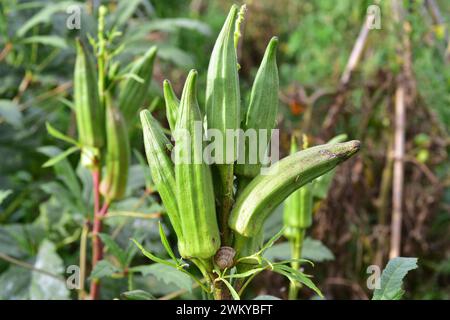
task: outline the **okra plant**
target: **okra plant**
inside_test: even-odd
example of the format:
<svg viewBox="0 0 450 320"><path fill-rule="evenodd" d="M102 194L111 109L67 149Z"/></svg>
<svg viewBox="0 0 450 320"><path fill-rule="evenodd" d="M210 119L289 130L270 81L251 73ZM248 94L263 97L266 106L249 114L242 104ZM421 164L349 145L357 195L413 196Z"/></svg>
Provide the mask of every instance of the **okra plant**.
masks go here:
<svg viewBox="0 0 450 320"><path fill-rule="evenodd" d="M76 40L76 59L73 86L73 107L76 117L78 139L74 140L47 124L48 131L51 135L74 145L66 151L46 162L43 166L51 166L76 151L81 150L80 164L91 171L93 184L94 202L93 214L90 219L92 242L92 270L103 257L103 246L100 236L102 229L102 220L107 214L108 209L112 202L121 199L124 195L127 183L130 160L129 132L135 125L138 120L137 114L145 100L149 89L156 52L156 47L151 47L141 58L122 68L114 59L124 48L120 46L112 50L112 41L121 34L113 28L110 32L105 32L105 24L106 8L102 5L99 9L98 32L96 39L89 35L89 43L93 50L89 49L88 41ZM99 279L91 278L90 299L96 299L99 295ZM80 252L80 260L85 253Z"/></svg>
<svg viewBox="0 0 450 320"><path fill-rule="evenodd" d="M353 141L321 145L294 152L290 155L276 162L276 140L272 134L275 127L278 107L278 74L276 60L277 37L271 38L255 78L247 107L242 106L239 78L239 67L236 50L240 35L240 26L244 17L245 5L240 9L233 5L213 48L209 64L205 91L200 91L197 87L198 72L192 69L186 79L180 100L175 94L168 79L164 83L164 93L167 119L172 137L172 142L149 110L141 111L140 115L148 164L156 189L159 193L177 238L178 251L182 258L177 258L169 245L165 235L161 232L162 241L173 261L167 261L157 257L135 241L144 254L153 261L170 265L192 276L207 295L215 299L240 298L251 280L259 273L265 270L271 270L285 276L294 284L300 283L310 288L321 296L321 292L306 274L297 268L299 262L309 263L298 256L286 261L276 262L267 260L262 254L287 230L281 230L266 243L262 243L263 225L268 216L287 198L296 191L307 199L311 181L332 170L359 150L360 141ZM189 260L198 267L204 278L203 282L185 269L185 260ZM294 227L303 230L309 226L311 219L305 216L294 223ZM198 105L197 94L206 94L205 106Z"/></svg>

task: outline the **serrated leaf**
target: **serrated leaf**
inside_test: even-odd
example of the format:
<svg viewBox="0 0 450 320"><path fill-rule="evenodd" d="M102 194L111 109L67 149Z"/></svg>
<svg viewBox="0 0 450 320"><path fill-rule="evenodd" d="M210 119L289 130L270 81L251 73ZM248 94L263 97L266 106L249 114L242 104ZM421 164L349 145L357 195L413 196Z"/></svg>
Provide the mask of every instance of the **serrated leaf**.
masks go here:
<svg viewBox="0 0 450 320"><path fill-rule="evenodd" d="M100 233L99 235L102 241L106 247L109 251L110 254L117 258L120 263L122 267L126 267L127 261L127 255L125 251L121 248L118 245L111 236L107 235L109 234Z"/></svg>
<svg viewBox="0 0 450 320"><path fill-rule="evenodd" d="M176 286L181 289L185 289L190 292L192 288L192 279L186 274L167 264L155 263L155 264L133 267L131 270L134 272L140 272L144 276L152 275L153 276L167 284L172 284Z"/></svg>
<svg viewBox="0 0 450 320"><path fill-rule="evenodd" d="M417 268L417 258L398 257L390 260L381 275L380 288L375 290L372 300L399 300L403 294L402 284L404 278L409 271Z"/></svg>
<svg viewBox="0 0 450 320"><path fill-rule="evenodd" d="M95 266L90 275L89 279L99 279L104 277L108 277L114 274L115 273L122 271L107 260L100 260Z"/></svg>

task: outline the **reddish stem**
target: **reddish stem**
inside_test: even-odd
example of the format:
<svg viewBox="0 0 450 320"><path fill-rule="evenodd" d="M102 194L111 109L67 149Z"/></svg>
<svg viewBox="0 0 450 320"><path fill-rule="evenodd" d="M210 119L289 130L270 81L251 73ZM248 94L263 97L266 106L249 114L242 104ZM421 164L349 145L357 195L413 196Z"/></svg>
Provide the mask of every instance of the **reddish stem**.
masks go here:
<svg viewBox="0 0 450 320"><path fill-rule="evenodd" d="M94 169L92 173L94 197L94 214L92 236L92 269L94 269L98 261L102 260L103 254L103 246L101 240L98 236L102 229L102 223L101 218L106 212L108 207L105 202L105 204L101 210L100 207L100 173L98 169ZM92 279L91 283L90 292L91 299L94 300L98 299L100 288L98 279ZM104 213L102 212L104 209Z"/></svg>

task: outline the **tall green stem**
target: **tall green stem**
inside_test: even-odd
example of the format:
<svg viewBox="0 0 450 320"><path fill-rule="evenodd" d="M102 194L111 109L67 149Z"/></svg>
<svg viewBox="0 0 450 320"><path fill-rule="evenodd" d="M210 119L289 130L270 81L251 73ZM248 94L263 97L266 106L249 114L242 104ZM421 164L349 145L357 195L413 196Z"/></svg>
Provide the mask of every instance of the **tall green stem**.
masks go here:
<svg viewBox="0 0 450 320"><path fill-rule="evenodd" d="M292 259L296 259L297 261L293 261L291 263L292 268L296 270L300 269L300 261L298 261L301 258L302 254L302 250L304 237L305 233L305 229L299 228L296 233L294 237L290 240L291 250L291 255ZM289 294L288 296L289 300L296 300L298 296L298 292L301 286L297 283L291 281L289 289Z"/></svg>

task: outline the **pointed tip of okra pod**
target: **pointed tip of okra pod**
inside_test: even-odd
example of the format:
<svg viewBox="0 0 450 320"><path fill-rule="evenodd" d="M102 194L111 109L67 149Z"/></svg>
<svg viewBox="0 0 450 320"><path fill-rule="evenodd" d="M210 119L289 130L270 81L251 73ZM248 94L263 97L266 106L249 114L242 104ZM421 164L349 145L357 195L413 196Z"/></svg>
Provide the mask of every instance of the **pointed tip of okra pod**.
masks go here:
<svg viewBox="0 0 450 320"><path fill-rule="evenodd" d="M169 95L170 96L174 96L174 91L171 82L167 79L166 78L163 82L163 91L165 96Z"/></svg>
<svg viewBox="0 0 450 320"><path fill-rule="evenodd" d="M150 57L149 56L153 57L157 54L158 48L157 46L152 46L150 49L149 48L145 54L146 57Z"/></svg>
<svg viewBox="0 0 450 320"><path fill-rule="evenodd" d="M327 152L329 151L331 156L336 156L345 160L349 158L354 155L354 154L360 150L361 144L359 140L354 140L350 141L341 143L337 143L331 146L329 150Z"/></svg>
<svg viewBox="0 0 450 320"><path fill-rule="evenodd" d="M186 80L186 84L188 89L195 90L197 77L198 73L196 69L191 69Z"/></svg>
<svg viewBox="0 0 450 320"><path fill-rule="evenodd" d="M278 48L278 43L279 41L277 36L275 36L271 38L267 47L267 52L270 57L274 56L276 54L277 46Z"/></svg>

